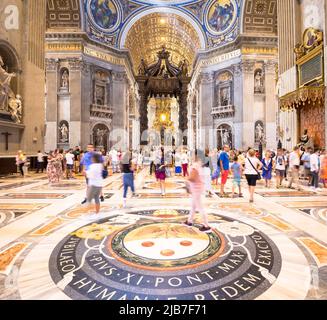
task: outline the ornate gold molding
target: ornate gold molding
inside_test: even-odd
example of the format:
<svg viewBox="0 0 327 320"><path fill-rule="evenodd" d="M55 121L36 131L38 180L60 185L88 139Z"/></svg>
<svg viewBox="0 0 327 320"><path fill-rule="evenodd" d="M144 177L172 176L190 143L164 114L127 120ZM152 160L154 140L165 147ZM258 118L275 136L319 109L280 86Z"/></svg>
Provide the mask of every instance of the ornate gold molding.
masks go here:
<svg viewBox="0 0 327 320"><path fill-rule="evenodd" d="M299 108L306 103L313 104L313 105L320 102L320 103L324 103L325 99L325 86L322 86L318 87L303 87L299 89L280 98L280 107L281 111L287 111Z"/></svg>
<svg viewBox="0 0 327 320"><path fill-rule="evenodd" d="M50 52L67 51L72 51L76 52L77 51L81 52L83 49L83 44L81 43L54 43L50 42L52 43L46 43L46 49L45 47L46 52Z"/></svg>
<svg viewBox="0 0 327 320"><path fill-rule="evenodd" d="M84 47L84 54L88 55L89 56L97 58L113 64L116 65L120 65L124 66L125 64L125 59L116 57L110 54L95 50L88 47Z"/></svg>
<svg viewBox="0 0 327 320"><path fill-rule="evenodd" d="M242 54L256 54L273 55L278 55L278 48L256 47L242 47L241 52L242 50Z"/></svg>

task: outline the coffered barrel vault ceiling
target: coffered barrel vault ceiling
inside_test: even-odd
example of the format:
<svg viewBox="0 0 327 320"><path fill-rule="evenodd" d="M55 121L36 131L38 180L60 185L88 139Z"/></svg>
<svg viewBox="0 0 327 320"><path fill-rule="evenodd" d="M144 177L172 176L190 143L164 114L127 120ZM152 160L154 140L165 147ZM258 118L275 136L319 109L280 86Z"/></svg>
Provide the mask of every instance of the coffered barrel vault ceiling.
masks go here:
<svg viewBox="0 0 327 320"><path fill-rule="evenodd" d="M192 65L196 53L200 48L200 41L197 33L191 24L184 19L174 14L154 13L147 15L136 22L129 31L126 39L125 46L130 52L134 65L135 71L142 58L146 59L147 63L151 64L157 61L157 53L164 45L172 54L172 61L176 64L185 59L188 61L189 65Z"/></svg>

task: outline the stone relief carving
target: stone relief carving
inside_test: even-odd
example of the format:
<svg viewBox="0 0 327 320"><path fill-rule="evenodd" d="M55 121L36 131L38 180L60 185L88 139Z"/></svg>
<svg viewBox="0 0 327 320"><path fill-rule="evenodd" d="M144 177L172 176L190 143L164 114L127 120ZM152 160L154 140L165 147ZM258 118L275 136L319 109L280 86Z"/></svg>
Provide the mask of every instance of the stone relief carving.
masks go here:
<svg viewBox="0 0 327 320"><path fill-rule="evenodd" d="M257 143L264 142L265 138L265 132L264 125L262 121L257 121L255 124L255 142Z"/></svg>
<svg viewBox="0 0 327 320"><path fill-rule="evenodd" d="M257 93L264 93L264 88L265 90L264 83L264 76L263 71L262 69L258 69L255 71L254 78L254 92Z"/></svg>
<svg viewBox="0 0 327 320"><path fill-rule="evenodd" d="M22 98L20 95L16 95L16 97L14 98L10 98L9 101L9 111L11 115L12 119L15 123L20 124L22 123L22 115L23 111Z"/></svg>
<svg viewBox="0 0 327 320"><path fill-rule="evenodd" d="M11 88L11 81L13 77L17 77L15 73L9 73L5 70L5 66L2 58L0 55L0 110L3 110L8 111L8 103L10 98L14 99L15 98L15 94L13 92Z"/></svg>

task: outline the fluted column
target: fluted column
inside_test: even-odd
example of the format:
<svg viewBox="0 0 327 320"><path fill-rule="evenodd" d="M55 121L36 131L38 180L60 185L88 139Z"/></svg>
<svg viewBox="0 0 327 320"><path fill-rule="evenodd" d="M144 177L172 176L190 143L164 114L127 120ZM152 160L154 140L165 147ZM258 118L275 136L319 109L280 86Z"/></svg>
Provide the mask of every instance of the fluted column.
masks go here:
<svg viewBox="0 0 327 320"><path fill-rule="evenodd" d="M199 117L200 117L199 121L200 125L199 136L199 146L203 151L207 147L214 143L213 138L214 140L213 129L213 123L212 110L214 103L214 73L205 73L200 75L199 95L200 113Z"/></svg>
<svg viewBox="0 0 327 320"><path fill-rule="evenodd" d="M58 132L57 127L57 93L58 89L57 85L58 77L58 69L59 63L58 59L46 59L46 121L45 144L44 148L46 152L57 149L57 136Z"/></svg>
<svg viewBox="0 0 327 320"><path fill-rule="evenodd" d="M265 89L266 99L265 103L266 103L265 109L266 135L266 149L275 149L277 145L277 126L276 122L277 120L278 106L278 102L275 89L275 79L276 77L275 68L277 61L268 61L265 65Z"/></svg>
<svg viewBox="0 0 327 320"><path fill-rule="evenodd" d="M249 147L253 147L255 143L255 138L254 125L255 121L254 98L254 72L255 62L250 60L246 60L242 62L243 78L243 137L242 146L244 150Z"/></svg>

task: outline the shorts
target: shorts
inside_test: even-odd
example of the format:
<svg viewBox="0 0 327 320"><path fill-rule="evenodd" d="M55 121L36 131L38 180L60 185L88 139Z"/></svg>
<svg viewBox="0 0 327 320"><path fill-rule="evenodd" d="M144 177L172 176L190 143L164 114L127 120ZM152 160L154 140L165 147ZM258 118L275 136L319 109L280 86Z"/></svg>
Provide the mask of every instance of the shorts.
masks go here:
<svg viewBox="0 0 327 320"><path fill-rule="evenodd" d="M236 186L240 186L241 184L241 179L239 178L235 178L237 179L233 179L233 185Z"/></svg>
<svg viewBox="0 0 327 320"><path fill-rule="evenodd" d="M276 169L276 176L280 177L284 177L285 175L285 170L280 170Z"/></svg>
<svg viewBox="0 0 327 320"><path fill-rule="evenodd" d="M66 168L67 166L67 170L68 168L69 170L73 169L74 165L72 164L67 164Z"/></svg>
<svg viewBox="0 0 327 320"><path fill-rule="evenodd" d="M102 187L90 186L88 186L87 193L87 202L90 203L91 203L94 198L96 204L100 204L100 196L102 191Z"/></svg>
<svg viewBox="0 0 327 320"><path fill-rule="evenodd" d="M256 186L258 178L258 176L256 175L246 175L246 178L249 186Z"/></svg>
<svg viewBox="0 0 327 320"><path fill-rule="evenodd" d="M225 185L227 183L228 175L229 177L229 172L230 171L226 170L221 174L221 184Z"/></svg>

